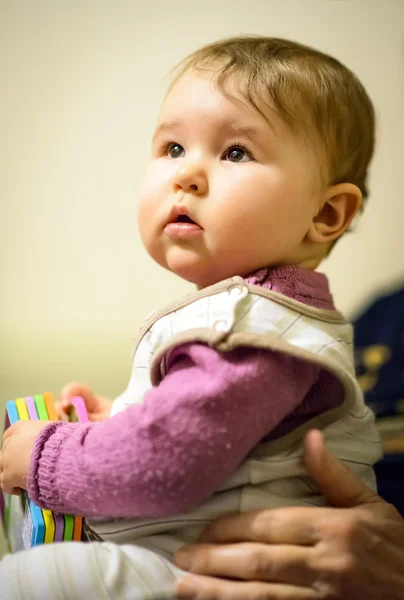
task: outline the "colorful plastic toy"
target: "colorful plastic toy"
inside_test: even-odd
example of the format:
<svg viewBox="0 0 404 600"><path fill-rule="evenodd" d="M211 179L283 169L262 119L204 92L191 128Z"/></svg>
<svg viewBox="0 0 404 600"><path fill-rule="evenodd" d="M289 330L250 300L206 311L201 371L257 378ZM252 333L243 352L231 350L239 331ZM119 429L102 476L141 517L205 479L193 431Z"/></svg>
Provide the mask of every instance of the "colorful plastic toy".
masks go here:
<svg viewBox="0 0 404 600"><path fill-rule="evenodd" d="M0 511L6 538L8 543L9 551L13 553L39 544L66 541L80 540L82 529L82 517L70 515L61 515L39 508L28 496L24 490L20 496L10 495L0 492ZM5 429L18 420L58 420L52 394L44 392L44 394L7 401L6 408ZM84 402L80 396L72 399L69 421L88 422L88 417Z"/></svg>

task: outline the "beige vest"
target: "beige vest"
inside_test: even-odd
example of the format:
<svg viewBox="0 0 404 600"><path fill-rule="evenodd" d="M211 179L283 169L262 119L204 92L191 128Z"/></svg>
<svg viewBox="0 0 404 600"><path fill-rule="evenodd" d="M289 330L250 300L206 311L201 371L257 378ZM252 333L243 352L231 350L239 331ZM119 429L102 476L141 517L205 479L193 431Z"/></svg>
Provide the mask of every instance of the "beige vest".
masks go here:
<svg viewBox="0 0 404 600"><path fill-rule="evenodd" d="M227 352L239 346L248 346L279 351L308 360L328 370L340 379L345 391L344 400L340 407L328 411L302 425L280 439L260 444L249 454L241 465L206 502L185 514L170 516L164 519L96 520L89 522L91 529L103 539L120 543L136 543L161 553L169 558L181 544L192 542L209 522L221 515L261 508L325 503L305 474L302 462L302 439L306 431L314 427L322 430L329 448L346 463L371 487L376 487L372 465L381 457L381 447L372 412L364 405L362 393L355 379L353 360L353 329L339 312L313 308L279 294L254 285L247 285L241 277L235 277L190 295L149 316L139 335L134 356L132 374L127 390L114 402L112 415L124 410L131 404L143 402L144 394L164 378L164 358L169 350L181 344L192 341L205 343L221 352Z"/></svg>

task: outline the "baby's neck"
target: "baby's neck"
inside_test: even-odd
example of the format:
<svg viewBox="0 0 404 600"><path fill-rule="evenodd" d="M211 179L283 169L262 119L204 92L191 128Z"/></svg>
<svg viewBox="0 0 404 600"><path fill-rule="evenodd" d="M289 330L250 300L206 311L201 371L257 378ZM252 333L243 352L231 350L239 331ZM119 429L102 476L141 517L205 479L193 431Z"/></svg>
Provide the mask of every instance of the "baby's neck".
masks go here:
<svg viewBox="0 0 404 600"><path fill-rule="evenodd" d="M279 267L261 269L244 278L245 282L254 285L258 285L262 287L292 298L308 305L327 310L335 310L333 298L330 292L327 277L323 274L310 269L303 268L295 265L287 265Z"/></svg>

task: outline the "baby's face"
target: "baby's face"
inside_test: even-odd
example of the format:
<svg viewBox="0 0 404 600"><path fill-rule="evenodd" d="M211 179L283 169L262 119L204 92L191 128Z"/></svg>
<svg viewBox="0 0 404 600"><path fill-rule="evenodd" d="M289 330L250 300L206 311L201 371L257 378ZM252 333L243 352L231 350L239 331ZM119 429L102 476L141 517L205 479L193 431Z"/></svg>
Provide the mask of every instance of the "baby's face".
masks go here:
<svg viewBox="0 0 404 600"><path fill-rule="evenodd" d="M296 137L274 110L267 109L270 122L246 100L225 97L208 77L190 72L184 75L171 90L162 106L153 140L151 159L145 175L139 202L139 224L141 236L148 252L159 264L201 288L234 275L245 275L265 266L284 264L304 264L303 243L313 218L319 212L321 192L315 158L303 141ZM230 92L237 94L237 85Z"/></svg>

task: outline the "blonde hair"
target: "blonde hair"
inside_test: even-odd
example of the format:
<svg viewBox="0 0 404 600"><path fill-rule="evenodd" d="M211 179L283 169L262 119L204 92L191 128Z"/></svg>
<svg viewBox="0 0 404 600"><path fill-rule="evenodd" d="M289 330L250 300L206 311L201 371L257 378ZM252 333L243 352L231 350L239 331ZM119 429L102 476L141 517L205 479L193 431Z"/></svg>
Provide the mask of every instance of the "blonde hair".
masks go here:
<svg viewBox="0 0 404 600"><path fill-rule="evenodd" d="M176 68L176 73L171 88L186 71L216 67L214 77L220 89L227 94L226 83L230 80L239 82L241 94L263 114L263 106L275 109L292 130L303 134L321 152L324 175L329 185L344 182L354 183L361 191L364 199L368 196L367 178L369 165L374 151L375 137L375 112L371 101L364 87L355 75L337 60L319 51L299 43L277 38L248 36L230 38L207 45L189 55Z"/></svg>

